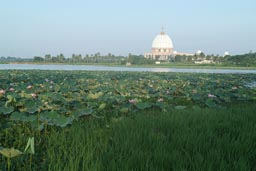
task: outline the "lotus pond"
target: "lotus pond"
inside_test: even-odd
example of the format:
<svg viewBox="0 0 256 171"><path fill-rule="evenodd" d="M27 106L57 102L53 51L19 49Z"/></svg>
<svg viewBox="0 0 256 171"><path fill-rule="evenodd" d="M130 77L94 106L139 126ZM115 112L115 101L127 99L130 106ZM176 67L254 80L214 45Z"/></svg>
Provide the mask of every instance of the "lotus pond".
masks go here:
<svg viewBox="0 0 256 171"><path fill-rule="evenodd" d="M106 123L119 118L133 116L137 113L151 111L155 110L161 113L169 113L173 111L197 111L207 108L211 108L219 110L225 110L231 106L242 103L255 103L256 99L256 90L254 86L248 86L256 81L256 74L201 74L179 73L160 73L138 72L84 71L58 71L4 70L0 72L0 136L0 150L8 147L23 148L24 145L31 146L30 155L22 157L16 165L15 170L19 170L17 165L23 165L20 170L31 168L42 169L39 163L43 164L46 160L40 155L45 154L44 148L37 147L37 152L33 151L34 136L38 144L43 144L46 137L50 136L52 132L72 127L72 124L82 123L86 124L88 119L97 120L97 124L106 126ZM6 159L2 157L0 166L0 170L9 169L14 168L6 164ZM26 159L30 160L30 164L24 164ZM32 163L32 153L35 159Z"/></svg>

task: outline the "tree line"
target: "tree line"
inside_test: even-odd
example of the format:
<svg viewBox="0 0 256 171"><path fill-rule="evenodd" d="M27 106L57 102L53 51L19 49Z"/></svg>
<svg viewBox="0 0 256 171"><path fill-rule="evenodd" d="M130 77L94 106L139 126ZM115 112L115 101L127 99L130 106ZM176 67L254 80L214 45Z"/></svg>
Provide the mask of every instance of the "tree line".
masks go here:
<svg viewBox="0 0 256 171"><path fill-rule="evenodd" d="M102 55L98 52L99 53L91 54L92 55L86 54L88 55L83 56L80 54L72 54L72 56L70 57L65 57L62 53L56 56L52 56L49 54L45 55L44 57L36 56L33 59L34 62L38 62L63 63L78 63L95 64L99 63L100 64L120 64L122 65L127 63L136 64L153 64L154 62L153 60L145 59L143 55L135 55L130 53L128 56L123 56L121 55L117 56L113 54L109 53L106 55Z"/></svg>
<svg viewBox="0 0 256 171"><path fill-rule="evenodd" d="M178 55L173 59L173 62L186 63L195 63L195 61L201 61L206 60L210 61L215 64L220 64L230 66L256 66L256 52L249 52L249 53L238 55L228 55L224 56L214 55L205 55L204 53L196 54L192 56Z"/></svg>
<svg viewBox="0 0 256 171"><path fill-rule="evenodd" d="M144 56L142 55L129 54L128 56L116 55L109 53L106 55L102 55L98 52L90 55L88 54L84 56L80 54L74 54L70 57L66 57L61 53L53 57L51 54L46 54L44 57L40 56L35 56L32 58L8 57L0 57L0 63L17 62L26 62L47 63L68 63L77 64L81 63L88 64L117 64L124 65L128 63L133 64L139 65L148 64L153 64L156 62L153 60L144 58ZM231 66L256 66L256 52L249 52L249 53L238 55L229 55L225 56L213 55L206 55L203 53L192 55L194 56L176 55L175 57L171 57L168 62L174 62L188 64L192 64L196 61L205 60L211 61L215 64L219 64ZM167 61L162 61L165 62Z"/></svg>

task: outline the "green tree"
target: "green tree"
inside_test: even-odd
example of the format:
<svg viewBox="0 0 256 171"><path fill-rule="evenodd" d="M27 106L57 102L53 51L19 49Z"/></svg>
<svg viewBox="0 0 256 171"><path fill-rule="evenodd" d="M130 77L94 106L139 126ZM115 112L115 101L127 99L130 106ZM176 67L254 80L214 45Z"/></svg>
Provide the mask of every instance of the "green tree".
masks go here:
<svg viewBox="0 0 256 171"><path fill-rule="evenodd" d="M62 53L59 55L57 55L57 61L60 62L64 62L65 60L65 58L63 54Z"/></svg>
<svg viewBox="0 0 256 171"><path fill-rule="evenodd" d="M33 61L36 62L40 62L44 61L44 58L39 56L34 56Z"/></svg>
<svg viewBox="0 0 256 171"><path fill-rule="evenodd" d="M51 62L52 58L50 54L46 54L45 57L45 61L47 62Z"/></svg>

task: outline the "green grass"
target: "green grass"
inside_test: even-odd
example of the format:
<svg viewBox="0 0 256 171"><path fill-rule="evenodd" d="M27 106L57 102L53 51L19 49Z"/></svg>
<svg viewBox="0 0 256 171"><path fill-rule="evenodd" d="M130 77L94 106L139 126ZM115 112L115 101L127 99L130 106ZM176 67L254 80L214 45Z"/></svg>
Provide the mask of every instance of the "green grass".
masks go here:
<svg viewBox="0 0 256 171"><path fill-rule="evenodd" d="M74 125L69 129L60 132L55 130L51 131L50 135L47 139L47 145L45 153L47 157L45 163L46 161L47 170L56 171L63 171L96 170L100 170L101 161L99 157L103 152L106 148L108 137L108 130L104 129L102 125L98 121L94 120L85 121L81 122Z"/></svg>
<svg viewBox="0 0 256 171"><path fill-rule="evenodd" d="M45 153L47 170L109 170L109 171L122 170L200 170L204 171L209 170L256 170L256 113L256 106L252 105L241 105L237 107L231 107L225 110L217 109L205 109L196 111L180 110L171 111L167 113L163 113L156 111L143 112L129 117L124 117L112 119L110 123L100 123L94 119L81 122L64 131L52 131L47 140L47 148Z"/></svg>
<svg viewBox="0 0 256 171"><path fill-rule="evenodd" d="M248 171L256 171L256 107L255 103L233 105L225 109L210 109L184 110L172 110L165 113L158 111L145 111L137 113L132 113L122 117L101 119L92 117L86 117L73 124L72 126L61 129L62 128L49 127L39 134L35 133L35 137L36 153L33 157L31 170L66 171L78 171L82 170L99 171L104 171L161 170L169 170L208 171L222 170L239 171L243 170ZM7 144L14 144L14 147L22 150L26 144L27 136L33 136L24 134L29 128L23 125L23 127L16 127L17 130L9 130L9 137L13 137L11 142ZM30 170L28 154L12 160L12 170L19 171ZM6 161L4 157L0 157L0 170L6 170Z"/></svg>

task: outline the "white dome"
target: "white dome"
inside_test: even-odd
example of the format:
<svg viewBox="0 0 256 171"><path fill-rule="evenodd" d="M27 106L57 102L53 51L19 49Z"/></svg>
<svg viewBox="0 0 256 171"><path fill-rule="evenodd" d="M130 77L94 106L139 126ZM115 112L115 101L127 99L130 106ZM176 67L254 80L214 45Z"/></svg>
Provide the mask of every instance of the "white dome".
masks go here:
<svg viewBox="0 0 256 171"><path fill-rule="evenodd" d="M228 51L227 50L224 54L224 56L226 56L230 55Z"/></svg>
<svg viewBox="0 0 256 171"><path fill-rule="evenodd" d="M195 53L197 54L201 54L202 52L203 51L199 50Z"/></svg>
<svg viewBox="0 0 256 171"><path fill-rule="evenodd" d="M152 48L160 48L158 49L165 48L173 48L173 44L172 41L168 35L163 32L160 33L162 34L157 35L152 44Z"/></svg>

